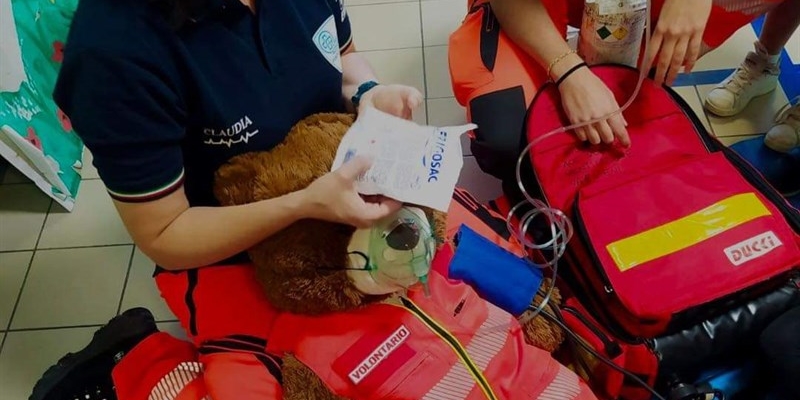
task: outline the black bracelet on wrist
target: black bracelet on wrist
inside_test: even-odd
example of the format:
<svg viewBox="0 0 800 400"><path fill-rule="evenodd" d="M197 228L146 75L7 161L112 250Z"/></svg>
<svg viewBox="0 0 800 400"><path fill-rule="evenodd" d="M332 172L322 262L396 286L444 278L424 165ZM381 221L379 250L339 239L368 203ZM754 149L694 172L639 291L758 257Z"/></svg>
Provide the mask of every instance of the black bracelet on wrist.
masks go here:
<svg viewBox="0 0 800 400"><path fill-rule="evenodd" d="M579 69L583 67L588 67L588 65L584 62L582 62L574 66L561 76L555 83L556 87L559 87L562 82L570 75Z"/></svg>
<svg viewBox="0 0 800 400"><path fill-rule="evenodd" d="M362 96L368 91L379 85L377 81L370 80L363 83L359 85L355 94L351 97L351 101L355 109L358 110L358 109Z"/></svg>

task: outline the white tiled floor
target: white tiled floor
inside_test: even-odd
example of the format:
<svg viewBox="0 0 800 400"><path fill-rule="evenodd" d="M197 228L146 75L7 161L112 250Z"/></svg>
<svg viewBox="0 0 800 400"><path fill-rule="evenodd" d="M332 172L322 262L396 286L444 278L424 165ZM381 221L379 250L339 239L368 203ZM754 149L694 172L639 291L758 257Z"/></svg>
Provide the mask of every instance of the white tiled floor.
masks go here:
<svg viewBox="0 0 800 400"><path fill-rule="evenodd" d="M116 214L87 155L84 165L84 180L74 213L64 213L26 179L12 170L0 177L0 400L22 400L27 398L33 383L44 370L66 352L79 349L87 343L95 329L120 311L135 306L146 306L155 313L161 329L181 335L181 329L158 295L151 278L152 263L136 249ZM453 100L448 74L447 37L463 17L466 6L465 0L346 0L356 35L356 44L371 62L383 81L410 84L425 92L427 100L414 116L418 122L439 125L464 123L464 109ZM741 117L727 119L707 118L701 108L701 97L709 86L676 88L710 128L728 144L764 131L769 125L774 112L787 100L781 90L757 100ZM738 64L755 39L752 28L746 27L723 47L710 54L697 65L696 71L731 68ZM490 199L500 191L496 181L481 174L465 143L465 162L461 183L483 199ZM797 63L800 59L800 35L795 35L788 50Z"/></svg>

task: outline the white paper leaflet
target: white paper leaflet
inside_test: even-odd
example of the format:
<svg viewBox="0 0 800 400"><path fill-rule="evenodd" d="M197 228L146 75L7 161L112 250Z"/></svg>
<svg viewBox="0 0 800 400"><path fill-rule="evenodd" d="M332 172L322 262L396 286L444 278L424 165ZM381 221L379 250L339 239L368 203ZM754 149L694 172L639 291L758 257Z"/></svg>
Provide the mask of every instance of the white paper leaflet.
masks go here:
<svg viewBox="0 0 800 400"><path fill-rule="evenodd" d="M355 156L366 156L372 158L373 163L370 169L358 179L358 192L365 195L383 195L403 202L427 207L446 212L463 164L460 136L470 130L477 127L473 124L445 127L422 126L410 121L396 117L373 108L367 108L357 119L345 135L337 151L332 170L338 169L343 163Z"/></svg>

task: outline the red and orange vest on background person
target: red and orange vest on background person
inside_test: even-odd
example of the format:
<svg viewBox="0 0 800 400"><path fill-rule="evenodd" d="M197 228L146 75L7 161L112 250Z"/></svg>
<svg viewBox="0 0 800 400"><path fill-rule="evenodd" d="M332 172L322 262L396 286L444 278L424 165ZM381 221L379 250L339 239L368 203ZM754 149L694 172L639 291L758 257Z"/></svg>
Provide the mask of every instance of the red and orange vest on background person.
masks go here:
<svg viewBox="0 0 800 400"><path fill-rule="evenodd" d="M507 182L513 182L516 163L521 147L525 144L523 134L525 115L539 87L549 81L546 70L522 49L516 45L502 29L493 11L489 0L467 0L467 13L461 24L449 37L448 60L452 88L456 101L465 108L468 121L477 124L478 128L469 133L472 153L483 171ZM783 0L714 0L708 24L703 37L704 52L716 48L722 44L738 30L759 15ZM580 27L583 14L584 0L541 0L557 30L566 38L567 26ZM664 0L652 0L652 20L657 22ZM655 27L655 22L651 26L651 32Z"/></svg>
<svg viewBox="0 0 800 400"><path fill-rule="evenodd" d="M477 124L478 128L469 133L471 151L482 170L502 180L507 180L511 178L519 151L524 116L537 88L547 80L546 72L502 31L488 0L468 0L468 12L462 23L449 37L448 52L448 62L453 92L457 102L466 108L467 120ZM566 23L558 28L566 31ZM562 0L553 4L563 4ZM567 12L565 4L562 11ZM551 12L551 17L558 15Z"/></svg>

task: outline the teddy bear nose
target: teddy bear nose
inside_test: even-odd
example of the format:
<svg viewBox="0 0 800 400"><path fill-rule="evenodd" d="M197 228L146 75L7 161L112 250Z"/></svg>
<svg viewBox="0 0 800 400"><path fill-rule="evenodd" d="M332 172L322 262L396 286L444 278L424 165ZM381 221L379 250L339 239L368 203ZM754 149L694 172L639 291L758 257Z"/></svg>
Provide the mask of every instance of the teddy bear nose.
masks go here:
<svg viewBox="0 0 800 400"><path fill-rule="evenodd" d="M420 233L418 228L414 222L402 222L392 228L386 236L386 241L389 247L395 250L404 251L410 250L416 247L420 239Z"/></svg>

